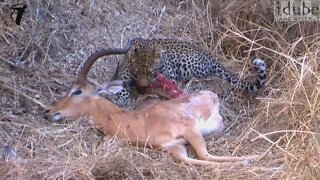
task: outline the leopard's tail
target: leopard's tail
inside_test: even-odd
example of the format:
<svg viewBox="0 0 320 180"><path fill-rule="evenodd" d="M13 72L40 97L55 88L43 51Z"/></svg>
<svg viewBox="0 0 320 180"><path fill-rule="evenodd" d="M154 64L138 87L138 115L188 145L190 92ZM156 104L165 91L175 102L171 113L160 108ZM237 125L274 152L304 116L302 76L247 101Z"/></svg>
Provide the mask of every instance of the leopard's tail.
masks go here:
<svg viewBox="0 0 320 180"><path fill-rule="evenodd" d="M258 69L258 73L257 77L256 82L252 82L240 80L240 79L237 75L233 75L230 71L226 70L223 66L219 66L214 69L215 74L219 76L221 78L226 80L232 84L233 86L238 87L248 92L256 91L264 87L267 75L266 70L266 64L264 60L257 58L253 60L253 65L257 67Z"/></svg>

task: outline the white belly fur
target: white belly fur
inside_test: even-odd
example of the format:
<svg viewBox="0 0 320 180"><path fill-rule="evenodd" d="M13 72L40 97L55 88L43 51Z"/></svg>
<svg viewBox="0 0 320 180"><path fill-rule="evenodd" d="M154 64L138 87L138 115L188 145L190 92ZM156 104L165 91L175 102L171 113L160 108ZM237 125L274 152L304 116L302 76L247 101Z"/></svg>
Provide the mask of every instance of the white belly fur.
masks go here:
<svg viewBox="0 0 320 180"><path fill-rule="evenodd" d="M199 128L200 128L203 135L207 135L213 133L213 134L217 134L221 133L224 129L223 119L222 118L219 113L219 107L215 107L212 111L211 115L206 119L204 119L200 117L197 122Z"/></svg>
<svg viewBox="0 0 320 180"><path fill-rule="evenodd" d="M201 111L197 111L200 104L200 109L202 104L206 104L206 101L212 101L212 99L207 97L213 96L213 95L217 96L217 95L209 91L202 91L198 93L201 97L202 94L205 98L198 98L196 97L190 98L190 102L185 104L184 110L181 115L183 117L190 120L195 121L195 126L200 129L203 136L210 134L217 134L221 133L224 129L223 119L222 118L219 112L219 102L213 107L212 107L210 116L208 118L204 118L202 115ZM180 139L173 139L160 145L165 150L179 144L183 144L187 143L187 140L183 138L178 138ZM174 137L178 136L175 134L173 134L173 138ZM208 103L209 104L213 102Z"/></svg>

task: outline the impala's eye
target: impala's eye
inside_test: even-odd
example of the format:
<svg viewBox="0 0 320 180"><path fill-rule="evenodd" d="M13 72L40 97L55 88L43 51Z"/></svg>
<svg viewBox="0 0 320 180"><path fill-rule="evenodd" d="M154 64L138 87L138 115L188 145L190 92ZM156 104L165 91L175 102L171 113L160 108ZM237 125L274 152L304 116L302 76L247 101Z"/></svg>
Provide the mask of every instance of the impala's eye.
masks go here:
<svg viewBox="0 0 320 180"><path fill-rule="evenodd" d="M77 90L73 92L72 95L78 95L82 94L82 91L81 90Z"/></svg>

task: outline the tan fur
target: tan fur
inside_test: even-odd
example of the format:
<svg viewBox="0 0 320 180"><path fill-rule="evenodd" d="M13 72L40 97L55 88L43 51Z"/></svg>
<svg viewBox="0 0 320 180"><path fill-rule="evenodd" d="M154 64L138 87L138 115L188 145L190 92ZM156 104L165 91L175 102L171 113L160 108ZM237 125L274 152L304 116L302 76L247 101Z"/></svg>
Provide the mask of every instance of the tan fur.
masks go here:
<svg viewBox="0 0 320 180"><path fill-rule="evenodd" d="M223 129L223 125L222 118L219 113L219 100L217 95L209 91L202 91L166 101L156 101L144 102L137 110L126 112L106 99L99 96L96 91L92 89L90 85L86 84L82 85L75 84L68 95L52 106L47 115L47 120L56 121L65 117L77 118L84 116L94 122L94 126L106 134L114 135L126 139L139 146L157 148L170 153L178 160L187 163L205 165L211 165L215 167L237 165L246 165L248 160L258 159L258 155L243 157L224 157L214 156L208 153L203 136L204 134L213 133L221 133ZM186 152L185 143L190 143L195 150L200 160L189 158ZM73 95L78 90L83 92L79 95ZM107 89L108 85L103 87ZM238 161L232 163L229 161Z"/></svg>

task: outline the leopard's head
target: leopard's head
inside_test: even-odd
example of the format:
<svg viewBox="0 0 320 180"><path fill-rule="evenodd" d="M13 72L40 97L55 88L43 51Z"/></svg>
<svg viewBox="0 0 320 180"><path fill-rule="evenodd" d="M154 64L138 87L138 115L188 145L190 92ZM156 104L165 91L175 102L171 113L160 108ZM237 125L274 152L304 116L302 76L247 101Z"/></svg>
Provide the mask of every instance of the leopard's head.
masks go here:
<svg viewBox="0 0 320 180"><path fill-rule="evenodd" d="M129 58L128 58L130 66L131 75L135 76L137 85L141 87L145 87L149 86L152 78L152 75L160 60L161 49L157 46L150 42L150 40L139 38L137 38L132 41L132 47L128 53Z"/></svg>

